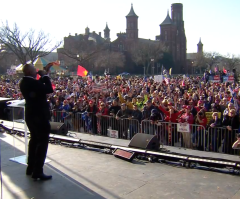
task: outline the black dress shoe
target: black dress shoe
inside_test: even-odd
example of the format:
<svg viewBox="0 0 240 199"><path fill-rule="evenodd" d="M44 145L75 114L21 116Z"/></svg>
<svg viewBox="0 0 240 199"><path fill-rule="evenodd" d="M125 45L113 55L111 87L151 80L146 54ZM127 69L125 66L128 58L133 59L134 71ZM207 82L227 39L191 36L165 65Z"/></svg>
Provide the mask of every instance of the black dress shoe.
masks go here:
<svg viewBox="0 0 240 199"><path fill-rule="evenodd" d="M26 171L26 175L32 175L33 171L33 169L29 167L27 167Z"/></svg>
<svg viewBox="0 0 240 199"><path fill-rule="evenodd" d="M45 175L44 173L40 174L34 174L33 172L32 177L35 181L36 180L44 180L42 181L47 180L53 179L52 178L52 176L50 175Z"/></svg>

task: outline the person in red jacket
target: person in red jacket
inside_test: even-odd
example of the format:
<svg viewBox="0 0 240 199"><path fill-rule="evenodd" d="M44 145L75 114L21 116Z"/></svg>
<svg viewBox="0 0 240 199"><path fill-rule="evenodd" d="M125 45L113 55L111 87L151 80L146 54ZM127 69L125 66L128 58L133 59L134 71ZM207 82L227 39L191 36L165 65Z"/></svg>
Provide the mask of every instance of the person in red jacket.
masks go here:
<svg viewBox="0 0 240 199"><path fill-rule="evenodd" d="M174 146L174 144L176 140L177 137L180 137L177 135L176 124L170 124L173 123L177 123L178 121L179 116L184 112L184 110L176 111L172 105L174 104L168 103L168 107L169 111L166 110L164 106L160 105L159 107L160 111L162 111L163 112L165 116L164 121L169 123L165 123L164 128L166 130L166 134L169 136L165 136L166 138L168 137L168 141L170 145Z"/></svg>
<svg viewBox="0 0 240 199"><path fill-rule="evenodd" d="M190 132L182 132L183 140L182 145L184 142L185 147L190 148L191 148L191 126L194 122L194 118L191 112L191 108L190 106L186 106L185 108L185 112L181 117L180 116L179 123L186 123L190 125L190 130L189 128Z"/></svg>

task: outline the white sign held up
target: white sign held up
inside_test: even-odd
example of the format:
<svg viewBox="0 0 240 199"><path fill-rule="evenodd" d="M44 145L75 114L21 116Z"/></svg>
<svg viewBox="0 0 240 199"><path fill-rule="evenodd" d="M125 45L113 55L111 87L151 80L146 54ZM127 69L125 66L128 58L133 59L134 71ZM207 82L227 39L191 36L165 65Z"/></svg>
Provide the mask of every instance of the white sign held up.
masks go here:
<svg viewBox="0 0 240 199"><path fill-rule="evenodd" d="M179 132L183 132L190 133L190 127L188 123L178 123L177 126L177 131Z"/></svg>

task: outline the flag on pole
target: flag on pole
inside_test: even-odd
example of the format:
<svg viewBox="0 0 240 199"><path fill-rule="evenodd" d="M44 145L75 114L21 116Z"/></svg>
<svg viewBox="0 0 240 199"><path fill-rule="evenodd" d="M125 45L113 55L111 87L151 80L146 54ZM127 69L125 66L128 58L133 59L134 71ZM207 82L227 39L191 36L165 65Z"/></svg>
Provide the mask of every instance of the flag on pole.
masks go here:
<svg viewBox="0 0 240 199"><path fill-rule="evenodd" d="M78 66L77 75L80 76L85 77L88 73L88 71L83 67L79 65Z"/></svg>
<svg viewBox="0 0 240 199"><path fill-rule="evenodd" d="M92 74L91 70L88 74L88 81L90 81L91 82L93 78L92 79Z"/></svg>
<svg viewBox="0 0 240 199"><path fill-rule="evenodd" d="M223 67L223 73L227 74L227 70Z"/></svg>
<svg viewBox="0 0 240 199"><path fill-rule="evenodd" d="M172 72L172 68L170 68L169 70L169 74L170 76Z"/></svg>

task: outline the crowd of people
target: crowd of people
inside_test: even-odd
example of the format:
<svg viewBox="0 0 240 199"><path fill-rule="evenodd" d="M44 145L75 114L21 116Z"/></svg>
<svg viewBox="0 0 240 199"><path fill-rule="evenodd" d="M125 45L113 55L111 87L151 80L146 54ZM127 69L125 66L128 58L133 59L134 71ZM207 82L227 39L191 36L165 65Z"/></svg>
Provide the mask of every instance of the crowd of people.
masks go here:
<svg viewBox="0 0 240 199"><path fill-rule="evenodd" d="M210 82L206 79L202 77L193 77L179 76L166 78L161 82L154 81L154 78L149 78L134 76L124 77L105 75L106 76L86 77L61 77L51 78L55 93L48 95L49 106L52 111L52 117L53 121L62 122L68 122L69 128L79 131L90 131L95 134L107 135L107 130L110 126L105 123L112 123L111 128L120 131L120 137L127 139L130 130L131 137L137 132L156 134L158 127L167 132L167 134L164 139L165 144L169 143L173 145L180 140L181 145L185 145L189 147L204 150L218 151L221 145L224 152L232 153L231 146L236 139L236 134L239 128L240 87L237 82ZM9 97L15 99L23 99L18 85L19 79L5 77L0 80L0 97ZM176 132L175 123L185 123L196 126L190 128L191 133L187 134ZM211 112L212 119L208 121L206 116L206 112ZM225 130L220 132L215 130L213 130L221 127ZM164 122L164 128L159 126ZM141 128L135 127L141 124Z"/></svg>

